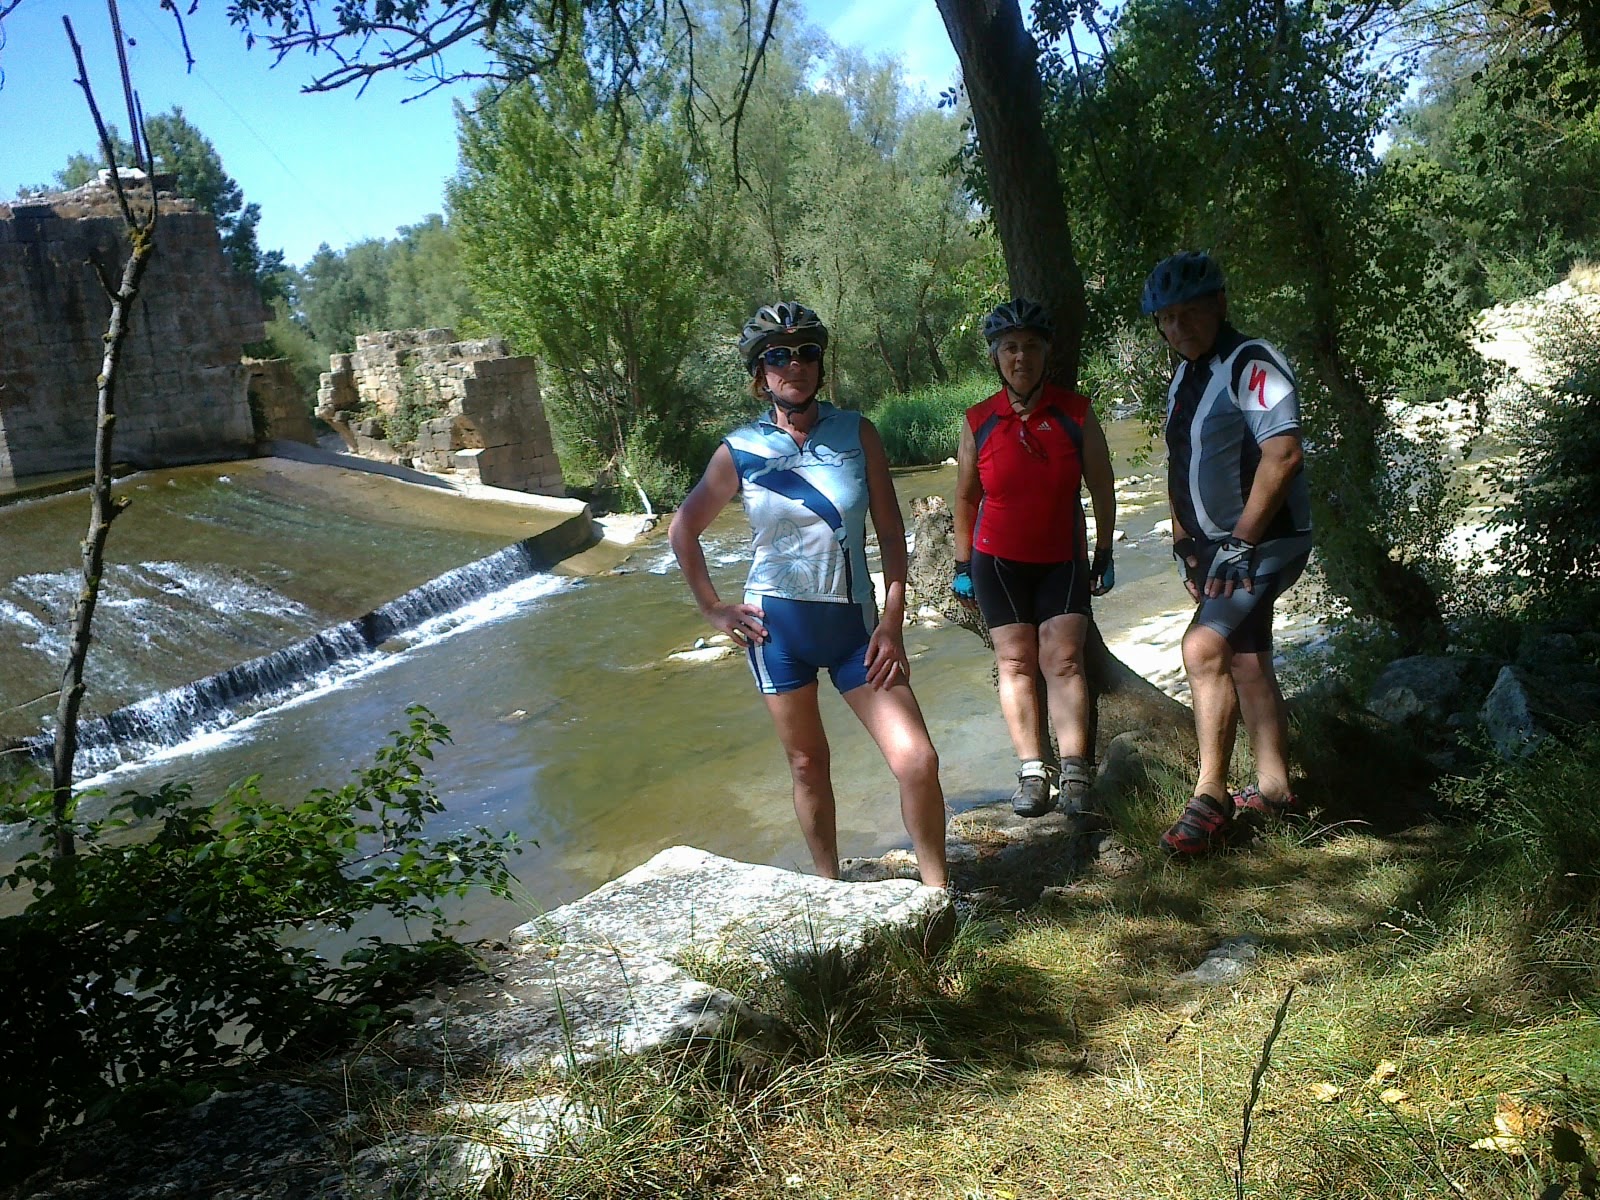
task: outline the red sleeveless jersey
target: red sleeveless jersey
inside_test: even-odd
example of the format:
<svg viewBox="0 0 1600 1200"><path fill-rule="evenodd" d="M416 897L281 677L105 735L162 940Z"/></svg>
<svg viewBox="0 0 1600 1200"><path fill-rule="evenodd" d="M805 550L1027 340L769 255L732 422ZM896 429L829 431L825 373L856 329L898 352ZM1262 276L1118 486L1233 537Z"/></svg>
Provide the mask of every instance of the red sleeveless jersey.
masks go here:
<svg viewBox="0 0 1600 1200"><path fill-rule="evenodd" d="M973 538L974 549L995 557L1023 562L1050 563L1070 561L1088 555L1085 520L1081 499L1083 426L1090 404L1086 396L1046 383L1036 407L1025 419L1014 414L1005 389L967 410L966 419L975 439L978 476L984 490Z"/></svg>

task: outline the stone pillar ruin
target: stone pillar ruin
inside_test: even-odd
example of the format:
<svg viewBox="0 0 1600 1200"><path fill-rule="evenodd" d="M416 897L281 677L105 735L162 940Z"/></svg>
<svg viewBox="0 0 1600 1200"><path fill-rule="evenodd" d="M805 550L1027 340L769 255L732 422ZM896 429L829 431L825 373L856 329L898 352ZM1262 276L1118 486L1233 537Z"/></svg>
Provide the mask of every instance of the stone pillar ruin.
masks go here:
<svg viewBox="0 0 1600 1200"><path fill-rule="evenodd" d="M93 465L96 393L110 304L92 264L117 279L127 250L112 191L103 177L78 189L0 204L0 480L79 469ZM241 348L263 338L267 314L250 280L236 273L224 257L214 220L190 202L162 191L155 250L134 310L117 383L114 452L117 461L145 467L249 455L254 441Z"/></svg>
<svg viewBox="0 0 1600 1200"><path fill-rule="evenodd" d="M310 411L290 361L282 358L268 359L247 358L242 361L248 376L247 390L257 437L260 442L293 441L315 446L318 440Z"/></svg>
<svg viewBox="0 0 1600 1200"><path fill-rule="evenodd" d="M331 355L330 372L322 375L316 414L339 432L353 453L443 473L456 473L470 482L533 493L564 495L564 483L542 402L533 358L511 355L503 338L457 341L451 329L383 331L358 336L354 353Z"/></svg>

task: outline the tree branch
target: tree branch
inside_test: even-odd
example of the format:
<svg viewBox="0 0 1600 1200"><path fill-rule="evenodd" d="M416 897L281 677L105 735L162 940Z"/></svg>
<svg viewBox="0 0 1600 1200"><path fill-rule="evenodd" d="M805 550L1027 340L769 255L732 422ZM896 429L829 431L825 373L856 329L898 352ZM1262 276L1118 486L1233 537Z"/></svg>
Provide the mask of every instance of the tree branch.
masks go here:
<svg viewBox="0 0 1600 1200"><path fill-rule="evenodd" d="M149 212L137 218L122 186L110 136L99 111L78 41L69 17L62 18L79 71L78 81L96 126L122 216L130 250L118 282L112 285L108 273L95 266L111 302L100 374L97 378L95 472L88 531L81 545L83 585L73 607L73 632L59 695L52 762L52 821L56 856L69 859L77 852L70 820L73 798L73 768L77 749L78 721L85 689L84 672L103 572L105 546L111 523L127 505L127 500L110 494L116 386L134 304L154 249L159 213L153 171L145 170L150 192ZM150 163L138 99L131 86L116 0L107 0L109 19L116 36L120 67L136 156L149 168Z"/></svg>

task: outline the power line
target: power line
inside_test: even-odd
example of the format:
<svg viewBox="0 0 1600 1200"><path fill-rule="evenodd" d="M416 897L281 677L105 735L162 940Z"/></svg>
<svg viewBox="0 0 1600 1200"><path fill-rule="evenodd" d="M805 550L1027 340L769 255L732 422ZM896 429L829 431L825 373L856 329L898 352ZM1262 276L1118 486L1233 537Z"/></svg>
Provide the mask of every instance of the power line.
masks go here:
<svg viewBox="0 0 1600 1200"><path fill-rule="evenodd" d="M262 134L256 130L199 68L197 63L187 69L256 141L288 178L301 189L301 193L339 229L344 233L348 244L359 240L359 236L353 233L338 214L321 202L320 193L297 175ZM156 21L147 9L139 7L137 11L144 22L168 47L180 59L185 58L184 51L161 22Z"/></svg>

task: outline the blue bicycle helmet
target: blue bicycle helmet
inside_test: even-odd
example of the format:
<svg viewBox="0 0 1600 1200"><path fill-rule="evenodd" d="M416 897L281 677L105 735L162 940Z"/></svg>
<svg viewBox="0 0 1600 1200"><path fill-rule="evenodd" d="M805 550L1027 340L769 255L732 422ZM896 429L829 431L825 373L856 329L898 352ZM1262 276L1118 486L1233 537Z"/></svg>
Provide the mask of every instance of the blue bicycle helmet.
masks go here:
<svg viewBox="0 0 1600 1200"><path fill-rule="evenodd" d="M1152 316L1166 307L1223 291L1226 286L1221 268L1203 252L1187 251L1175 254L1158 263L1146 280L1141 299L1141 311Z"/></svg>
<svg viewBox="0 0 1600 1200"><path fill-rule="evenodd" d="M1005 333L1020 329L1034 330L1048 341L1055 340L1053 323L1047 313L1039 304L1024 298L1017 298L999 305L984 317L983 335L992 354L995 345Z"/></svg>

